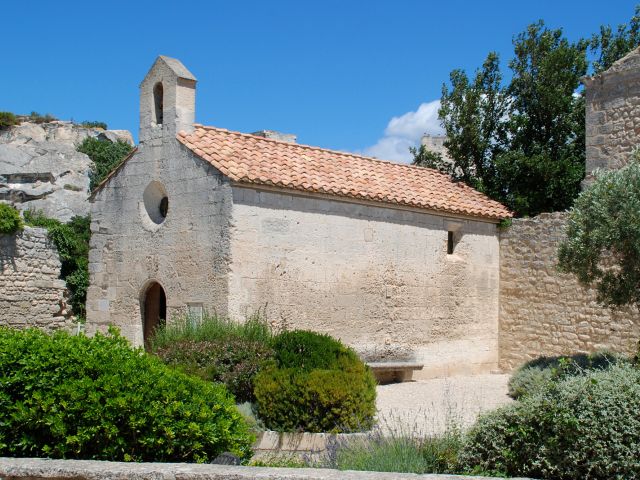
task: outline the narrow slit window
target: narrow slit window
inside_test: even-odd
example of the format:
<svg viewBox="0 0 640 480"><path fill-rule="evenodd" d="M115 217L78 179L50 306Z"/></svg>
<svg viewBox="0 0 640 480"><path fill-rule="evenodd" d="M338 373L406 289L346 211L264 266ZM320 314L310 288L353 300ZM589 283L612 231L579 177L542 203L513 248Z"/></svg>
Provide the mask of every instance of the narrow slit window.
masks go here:
<svg viewBox="0 0 640 480"><path fill-rule="evenodd" d="M447 244L447 254L450 255L454 253L454 232L452 231L448 231Z"/></svg>
<svg viewBox="0 0 640 480"><path fill-rule="evenodd" d="M154 87L153 92L155 112L155 123L159 125L163 125L163 88L162 83L158 82Z"/></svg>

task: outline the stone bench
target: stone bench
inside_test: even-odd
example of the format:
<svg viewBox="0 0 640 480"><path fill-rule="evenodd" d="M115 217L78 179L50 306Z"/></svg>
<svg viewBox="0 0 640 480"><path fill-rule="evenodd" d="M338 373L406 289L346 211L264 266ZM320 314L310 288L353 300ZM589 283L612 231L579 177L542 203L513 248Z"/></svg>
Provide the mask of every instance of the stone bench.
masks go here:
<svg viewBox="0 0 640 480"><path fill-rule="evenodd" d="M367 362L367 365L371 368L378 383L383 385L386 384L411 381L413 373L413 371L422 370L424 365L419 363L411 362Z"/></svg>

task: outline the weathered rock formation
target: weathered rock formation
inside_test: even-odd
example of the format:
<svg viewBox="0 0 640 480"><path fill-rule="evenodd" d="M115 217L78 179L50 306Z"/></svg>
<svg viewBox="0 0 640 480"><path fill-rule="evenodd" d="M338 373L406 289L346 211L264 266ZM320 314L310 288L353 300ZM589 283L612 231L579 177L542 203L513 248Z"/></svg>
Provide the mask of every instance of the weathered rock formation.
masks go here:
<svg viewBox="0 0 640 480"><path fill-rule="evenodd" d="M89 175L92 163L88 156L76 151L76 146L88 137L99 137L113 142L120 140L133 144L132 135L126 130L104 130L96 128L86 128L70 122L55 121L48 123L38 124L26 122L14 127L0 131L0 201L8 201L21 210L31 209L41 210L48 216L65 222L75 215L87 215L89 211L89 204L87 200L89 185Z"/></svg>

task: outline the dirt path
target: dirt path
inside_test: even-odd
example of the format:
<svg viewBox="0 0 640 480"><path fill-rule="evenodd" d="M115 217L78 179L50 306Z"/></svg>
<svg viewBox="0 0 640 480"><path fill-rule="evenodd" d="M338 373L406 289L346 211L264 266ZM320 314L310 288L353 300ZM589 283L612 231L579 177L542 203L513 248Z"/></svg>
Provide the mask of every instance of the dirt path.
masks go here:
<svg viewBox="0 0 640 480"><path fill-rule="evenodd" d="M466 427L472 424L480 412L494 409L512 401L507 395L507 383L510 375L488 375L462 376L377 386L377 403L379 423L387 433L405 433L421 435L428 435L442 432L448 424Z"/></svg>

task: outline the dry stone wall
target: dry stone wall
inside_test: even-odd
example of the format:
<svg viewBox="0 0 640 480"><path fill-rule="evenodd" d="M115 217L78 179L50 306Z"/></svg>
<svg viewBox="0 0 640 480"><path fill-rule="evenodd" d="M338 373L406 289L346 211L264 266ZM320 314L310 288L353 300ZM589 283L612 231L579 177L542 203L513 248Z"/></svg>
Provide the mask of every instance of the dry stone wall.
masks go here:
<svg viewBox="0 0 640 480"><path fill-rule="evenodd" d="M586 101L586 162L587 182L591 181L595 169L616 169L626 164L633 149L639 146L640 120L640 49L637 49L617 62L608 70L597 76L584 78Z"/></svg>
<svg viewBox="0 0 640 480"><path fill-rule="evenodd" d="M72 322L68 313L65 300L66 288L65 282L59 279L61 265L56 248L48 239L46 229L27 227L17 235L0 235L0 325L19 328L36 327L48 330L71 327Z"/></svg>
<svg viewBox="0 0 640 480"><path fill-rule="evenodd" d="M531 359L541 356L553 356L607 349L631 354L635 352L636 345L640 337L640 314L634 309L623 309L615 312L597 305L595 290L582 288L573 275L559 273L556 268L558 245L564 235L567 213L553 213L531 218L514 220L512 226L501 233L500 244L500 334L499 338L500 368L510 370Z"/></svg>

